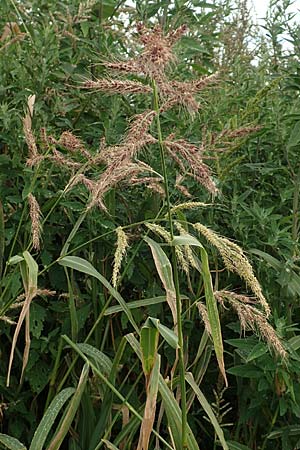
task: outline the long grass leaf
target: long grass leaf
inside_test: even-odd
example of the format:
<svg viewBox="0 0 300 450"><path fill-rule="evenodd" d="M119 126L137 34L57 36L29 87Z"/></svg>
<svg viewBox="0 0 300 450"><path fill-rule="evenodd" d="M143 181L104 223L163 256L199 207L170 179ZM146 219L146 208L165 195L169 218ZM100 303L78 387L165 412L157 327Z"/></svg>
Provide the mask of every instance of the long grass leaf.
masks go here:
<svg viewBox="0 0 300 450"><path fill-rule="evenodd" d="M164 303L166 300L166 296L160 296L156 297L138 300L131 302L127 303L128 308L131 309L136 309L142 307L150 306L156 304ZM104 316L109 315L124 311L120 305L115 305L110 307L106 310ZM181 295L181 300L187 300L188 298L187 296L183 295Z"/></svg>
<svg viewBox="0 0 300 450"><path fill-rule="evenodd" d="M15 349L17 342L18 337L24 320L26 321L25 340L25 346L23 356L21 379L23 378L24 371L26 367L28 360L30 344L29 324L30 318L29 314L29 310L31 302L35 296L37 291L38 268L37 264L29 252L25 251L23 254L24 261L21 261L20 268L22 276L25 292L26 297L21 311L19 317L13 337L10 355L7 377L7 386L9 386L10 376L14 355Z"/></svg>
<svg viewBox="0 0 300 450"><path fill-rule="evenodd" d="M171 432L173 440L175 444L176 450L182 450L182 438L181 434L182 426L182 413L180 408L175 398L173 392L169 388L166 382L160 373L158 383L158 387L160 394L162 398L163 404L167 414L168 422ZM132 333L125 336L126 339L141 361L142 355L140 348L139 343L135 337ZM187 443L189 450L199 450L199 447L192 431L188 425Z"/></svg>
<svg viewBox="0 0 300 450"><path fill-rule="evenodd" d="M53 399L37 428L34 434L29 450L42 450L47 437L61 409L69 398L74 394L75 388L70 387L63 390Z"/></svg>
<svg viewBox="0 0 300 450"><path fill-rule="evenodd" d="M107 289L112 296L116 299L122 308L128 319L137 333L139 334L139 329L133 317L131 312L126 303L122 297L113 286L109 283L107 279L103 276L95 269L91 263L82 258L74 256L67 256L59 260L59 264L63 266L69 267L76 270L94 277L100 281Z"/></svg>
<svg viewBox="0 0 300 450"><path fill-rule="evenodd" d="M85 343L77 343L78 348L85 354L93 359L97 367L101 370L106 374L109 375L111 371L112 367L112 362L108 356L95 347L89 344Z"/></svg>
<svg viewBox="0 0 300 450"><path fill-rule="evenodd" d="M100 371L78 347L77 345L70 340L68 336L62 335L63 339L80 355L82 359L88 363L96 375L100 376L99 377L123 403L133 414L138 420L142 421L142 417L130 403L126 399L118 390ZM139 350L138 355L141 360L141 354L139 342L136 339L131 333L129 340L125 335L125 337L128 342L132 342L135 347L136 345ZM157 432L153 431L153 432L168 449L173 450L166 440L162 438Z"/></svg>
<svg viewBox="0 0 300 450"><path fill-rule="evenodd" d="M114 395L107 385L106 386L103 398L101 411L97 422L95 426L91 437L90 438L89 450L93 450L97 448L97 444L105 432L108 421L112 411L112 408ZM118 346L117 351L114 358L108 380L114 387L119 367L120 361L123 355L126 345L126 340L123 336Z"/></svg>
<svg viewBox="0 0 300 450"><path fill-rule="evenodd" d="M163 404L167 414L168 422L171 432L173 440L175 444L176 450L182 450L182 438L181 434L182 426L182 413L180 408L176 400L172 391L171 391L163 377L160 374L159 381L159 391L161 395ZM199 450L199 446L193 433L189 426L187 428L187 442L189 450Z"/></svg>
<svg viewBox="0 0 300 450"><path fill-rule="evenodd" d="M85 364L82 370L80 378L75 392L68 407L66 414L59 427L56 433L47 450L58 450L62 443L70 428L80 403L82 395L85 389L88 378L89 370L89 365Z"/></svg>
<svg viewBox="0 0 300 450"><path fill-rule="evenodd" d="M158 330L154 323L148 318L143 326L141 330L140 337L140 344L142 352L142 364L144 373L147 379L150 374L154 366L157 354L157 348L158 344L159 334Z"/></svg>
<svg viewBox="0 0 300 450"><path fill-rule="evenodd" d="M196 383L192 374L192 373L188 372L190 373L186 373L186 380L190 385L195 393L203 409L207 415L210 420L210 421L214 428L216 435L217 435L224 450L228 450L228 446L225 440L223 431L219 424L213 411L209 403L204 395Z"/></svg>
<svg viewBox="0 0 300 450"><path fill-rule="evenodd" d="M23 444L15 438L5 434L0 434L0 443L10 450L26 450L26 448L24 444Z"/></svg>
<svg viewBox="0 0 300 450"><path fill-rule="evenodd" d="M174 325L177 323L176 294L173 278L172 266L167 256L159 244L154 241L148 237L144 237L144 239L150 247L155 264L158 273L162 283L166 292L166 299L172 313Z"/></svg>
<svg viewBox="0 0 300 450"><path fill-rule="evenodd" d="M128 308L130 309L134 309L151 305L163 303L166 301L166 296L157 296L159 297L155 297L147 299L138 300L131 302L127 303ZM109 315L124 311L120 305L115 305L110 307L105 311L105 315Z"/></svg>
<svg viewBox="0 0 300 450"><path fill-rule="evenodd" d="M202 244L194 236L186 234L187 235L178 236L174 237L172 244L175 245L191 245L200 248L202 273L203 279L208 317L211 329L212 338L219 367L225 381L226 386L228 385L226 376L223 352L223 343L219 315L216 301L214 296L212 282L209 267L208 256L206 251Z"/></svg>
<svg viewBox="0 0 300 450"><path fill-rule="evenodd" d="M201 251L202 271L204 284L206 303L209 321L210 324L215 353L216 355L219 367L225 381L226 387L228 384L225 369L224 359L223 354L223 342L220 322L217 304L216 300L214 296L212 283L207 254L204 248L202 248Z"/></svg>
<svg viewBox="0 0 300 450"><path fill-rule="evenodd" d="M155 417L156 405L158 389L159 376L160 372L160 355L156 355L154 366L152 368L150 378L147 383L146 387L147 395L143 418L140 432L140 436L137 450L148 450L150 437L153 427Z"/></svg>

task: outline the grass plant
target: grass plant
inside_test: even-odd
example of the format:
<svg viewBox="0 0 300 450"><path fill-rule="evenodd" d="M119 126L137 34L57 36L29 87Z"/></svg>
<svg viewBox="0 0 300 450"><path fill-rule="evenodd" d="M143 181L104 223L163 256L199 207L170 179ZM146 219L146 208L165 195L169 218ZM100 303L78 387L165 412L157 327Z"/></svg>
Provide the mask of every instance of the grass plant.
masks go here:
<svg viewBox="0 0 300 450"><path fill-rule="evenodd" d="M251 214L245 202L252 196L252 187L242 194L238 190L239 170L250 170L256 142L264 142L264 126L256 118L258 105L269 100L269 91L278 87L278 82L260 90L254 82L243 98L242 88L233 86L232 77L241 80L238 68L259 73L249 62L247 50L240 67L235 60L244 44L243 29L239 30L239 51L230 46L221 17L230 6L202 6L203 29L195 19L198 14L188 2L164 2L157 8L137 0L135 13L125 8L125 2L81 2L75 5L33 5L29 9L12 0L4 9L8 16L0 42L0 51L11 60L13 45L19 55L14 73L5 75L8 87L18 75L22 100L12 98L19 115L19 134L15 142L9 134L15 122L10 122L2 136L0 164L7 165L16 176L15 187L4 173L0 207L0 310L3 365L0 373L1 415L0 446L13 449L128 450L221 448L225 450L268 449L270 441L284 442L285 428L274 430L275 423L285 424L285 413L299 417L298 392L294 385L299 372L299 340L291 316L283 324L255 274L248 254L233 240L224 224L231 219L239 240L249 245L246 238L252 227L239 228L238 214ZM292 207L289 248L292 252L294 294L297 290L298 172L290 162L299 139L297 123L288 142L288 165L293 180ZM264 398L254 398L248 409L264 404L261 413L267 430L262 437L259 422L247 415L248 393L255 386ZM206 34L212 33L216 22L224 29L222 48L215 51ZM280 271L279 259L255 247L252 251ZM43 48L46 60L40 60L39 82L31 68ZM262 220L273 212L253 206L251 212ZM228 198L232 192L233 218L229 219ZM46 73L58 60L62 62L56 72ZM128 23L128 34L122 31L124 14ZM275 407L275 415L265 397L269 394ZM252 152L248 163L243 152L249 147ZM241 393L241 401L231 392L235 389ZM277 63L280 53L273 40ZM235 426L236 411L243 412ZM247 431L247 420L256 424ZM201 42L205 43L206 53L198 47ZM42 25L34 30L33 19ZM225 110L228 96L231 109ZM52 21L45 21L45 11ZM19 144L22 151L14 155Z"/></svg>

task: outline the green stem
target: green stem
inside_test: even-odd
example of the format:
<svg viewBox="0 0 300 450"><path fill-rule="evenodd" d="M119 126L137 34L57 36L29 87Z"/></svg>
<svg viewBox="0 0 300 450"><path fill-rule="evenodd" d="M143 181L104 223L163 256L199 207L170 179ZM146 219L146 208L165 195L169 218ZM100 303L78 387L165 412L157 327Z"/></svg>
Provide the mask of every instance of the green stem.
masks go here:
<svg viewBox="0 0 300 450"><path fill-rule="evenodd" d="M174 246L171 247L174 277L174 281L176 296L177 323L179 348L178 352L180 380L181 398L182 422L182 449L187 448L187 407L186 396L185 373L184 357L183 336L182 326L181 307L181 301L179 284L179 280L176 255ZM153 79L153 90L154 108L156 112L157 130L163 175L168 218L171 239L173 242L174 236L174 231L171 210L170 197L169 192L167 171L164 147L160 121L158 93L155 81Z"/></svg>

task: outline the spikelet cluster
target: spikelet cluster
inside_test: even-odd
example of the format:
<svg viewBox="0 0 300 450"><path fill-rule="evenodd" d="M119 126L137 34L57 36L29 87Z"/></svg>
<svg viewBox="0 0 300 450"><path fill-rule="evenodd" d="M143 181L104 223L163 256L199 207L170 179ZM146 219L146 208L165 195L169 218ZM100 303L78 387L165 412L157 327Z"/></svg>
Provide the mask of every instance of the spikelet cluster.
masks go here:
<svg viewBox="0 0 300 450"><path fill-rule="evenodd" d="M31 231L33 248L36 250L40 249L41 224L41 211L38 203L35 197L31 193L28 195L29 211L31 222Z"/></svg>
<svg viewBox="0 0 300 450"><path fill-rule="evenodd" d="M193 209L195 209L201 207L205 207L211 205L201 202L194 202L190 201L192 202L187 202L176 205L171 208L171 213L175 213L178 211Z"/></svg>
<svg viewBox="0 0 300 450"><path fill-rule="evenodd" d="M203 88L217 81L217 74L189 82L184 82L168 80L166 73L167 69L175 60L173 46L186 31L186 25L164 34L160 26L156 26L152 29L147 28L142 24L137 24L137 30L142 49L137 57L123 62L108 61L103 63L106 68L122 74L137 74L145 79L145 83L124 79L112 79L86 80L80 87L100 91L110 94L119 93L124 94L149 93L153 90L146 82L149 78L154 80L158 87L162 102L161 112L165 111L177 103L184 105L191 111L197 110L198 106L194 96ZM92 193L92 200L89 207L97 205L103 208L103 194L114 185L121 181L121 172L128 183L136 184L140 182L162 195L164 190L157 179L151 179L147 176L139 176L125 166L132 163L140 150L150 144L154 144L158 141L148 131L157 112L148 110L140 114L134 116L123 140L119 145L111 146L101 146L100 152L94 160L95 164L102 162L108 166L96 182L96 186ZM173 135L164 141L164 147L178 166L181 172L192 177L214 195L218 192L211 175L211 171L203 161L204 147L199 147L184 140L176 140ZM187 189L180 183L176 183L176 187L184 194L189 195Z"/></svg>
<svg viewBox="0 0 300 450"><path fill-rule="evenodd" d="M105 79L94 80L89 80L85 81L81 86L82 89L87 89L104 92L108 94L127 94L131 93L133 94L144 93L148 93L152 91L150 86L145 85L140 82L128 80L119 80L113 79L115 80Z"/></svg>
<svg viewBox="0 0 300 450"><path fill-rule="evenodd" d="M258 299L265 312L266 316L270 316L270 308L262 292L260 284L254 275L252 267L250 264L243 251L238 245L227 239L218 235L217 233L199 223L194 224L194 228L210 242L219 252L227 269L232 272L236 273L246 282Z"/></svg>
<svg viewBox="0 0 300 450"><path fill-rule="evenodd" d="M126 253L126 252L128 245L128 240L126 235L121 226L116 229L117 239L117 246L114 257L114 261L112 279L112 284L115 288L117 285L118 279L122 261Z"/></svg>
<svg viewBox="0 0 300 450"><path fill-rule="evenodd" d="M40 163L43 158L39 153L37 147L36 141L32 129L32 121L35 99L35 95L29 95L27 102L27 111L25 116L23 119L23 130L26 142L29 152L28 158L26 162L26 166L32 167Z"/></svg>
<svg viewBox="0 0 300 450"><path fill-rule="evenodd" d="M198 111L199 104L195 97L201 90L212 84L218 83L218 74L209 75L189 82L183 82L176 80L169 80L167 76L168 69L176 62L176 58L173 49L174 44L187 32L187 27L184 25L165 34L159 24L150 29L140 22L137 27L139 41L143 46L142 50L137 57L127 61L108 61L103 63L106 68L122 74L135 74L155 80L162 100L162 105L159 111L164 112L176 105L180 105L186 108L191 115ZM116 80L120 83L122 80ZM88 87L92 88L92 84Z"/></svg>
<svg viewBox="0 0 300 450"><path fill-rule="evenodd" d="M206 307L202 302L198 302L197 305L197 309L198 307L199 314L204 324L205 328L207 332L210 336L212 335L211 326L209 321L208 312Z"/></svg>
<svg viewBox="0 0 300 450"><path fill-rule="evenodd" d="M214 195L218 191L212 178L210 169L203 161L203 155L204 149L188 142L182 139L175 140L172 134L169 138L164 141L164 145L172 159L176 162L183 173L187 173Z"/></svg>
<svg viewBox="0 0 300 450"><path fill-rule="evenodd" d="M226 301L236 312L239 318L243 331L250 330L260 333L259 334L275 352L283 358L286 358L287 353L282 344L274 329L268 322L265 315L250 303L253 303L253 299L246 296L237 294L233 292L223 290L215 292L215 297L224 308Z"/></svg>

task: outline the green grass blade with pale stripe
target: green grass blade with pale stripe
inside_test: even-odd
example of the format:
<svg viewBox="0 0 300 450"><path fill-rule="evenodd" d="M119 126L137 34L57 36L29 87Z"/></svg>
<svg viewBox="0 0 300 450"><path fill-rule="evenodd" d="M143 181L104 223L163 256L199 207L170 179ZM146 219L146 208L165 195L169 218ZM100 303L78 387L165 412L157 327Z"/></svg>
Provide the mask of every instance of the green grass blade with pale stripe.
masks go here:
<svg viewBox="0 0 300 450"><path fill-rule="evenodd" d="M58 450L61 446L61 445L71 426L74 419L76 413L79 407L82 395L85 389L88 378L89 370L89 365L85 364L82 370L80 378L75 392L71 400L65 415L60 425L59 425L54 437L51 442L47 450Z"/></svg>
<svg viewBox="0 0 300 450"><path fill-rule="evenodd" d="M213 344L219 367L225 381L226 387L228 384L225 369L223 353L223 342L220 322L217 304L216 300L214 296L211 276L209 268L208 256L206 251L202 244L198 240L198 239L191 235L175 236L172 245L191 245L200 248L201 260L201 265L205 294L208 317L211 329Z"/></svg>
<svg viewBox="0 0 300 450"><path fill-rule="evenodd" d="M15 438L5 434L1 434L0 432L0 443L10 450L26 450L26 448L24 444L23 444Z"/></svg>
<svg viewBox="0 0 300 450"><path fill-rule="evenodd" d="M37 428L35 432L32 440L31 445L29 450L42 450L47 437L61 409L69 398L74 394L75 388L70 387L61 391L52 401Z"/></svg>
<svg viewBox="0 0 300 450"><path fill-rule="evenodd" d="M219 424L213 411L209 403L202 392L199 387L196 383L192 374L193 373L186 373L186 380L192 388L196 395L203 409L207 415L210 421L214 428L216 435L217 435L224 450L229 450L227 444L225 440L223 431Z"/></svg>

